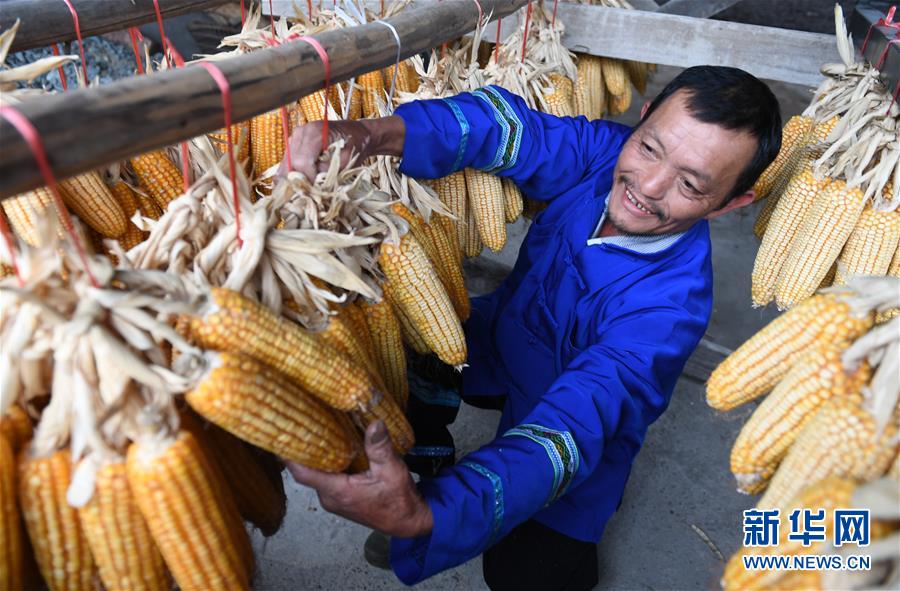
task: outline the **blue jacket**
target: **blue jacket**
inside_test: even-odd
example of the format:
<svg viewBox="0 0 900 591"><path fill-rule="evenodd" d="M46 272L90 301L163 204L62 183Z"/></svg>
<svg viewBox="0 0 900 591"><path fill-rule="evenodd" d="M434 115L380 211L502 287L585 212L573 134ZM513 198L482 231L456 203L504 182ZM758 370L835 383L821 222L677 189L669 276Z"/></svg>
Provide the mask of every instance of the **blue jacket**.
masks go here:
<svg viewBox="0 0 900 591"><path fill-rule="evenodd" d="M614 123L576 118L559 118L529 110L521 99L495 86L451 98L410 103L396 109L407 125L401 171L414 177L436 178L469 166L513 179L526 196L551 202L531 225L514 270L496 292L473 301L473 314L465 326L470 366L463 373L465 393L508 396L495 440L418 485L433 514L434 528L428 537L392 540L391 563L398 577L409 585L477 556L529 517L579 541L599 541L605 525L618 506L632 464L650 424L664 412L685 363L706 330L712 307L712 277L708 223L700 220L677 241L659 252L645 254L609 244L587 245L604 209L618 155L631 129Z"/></svg>

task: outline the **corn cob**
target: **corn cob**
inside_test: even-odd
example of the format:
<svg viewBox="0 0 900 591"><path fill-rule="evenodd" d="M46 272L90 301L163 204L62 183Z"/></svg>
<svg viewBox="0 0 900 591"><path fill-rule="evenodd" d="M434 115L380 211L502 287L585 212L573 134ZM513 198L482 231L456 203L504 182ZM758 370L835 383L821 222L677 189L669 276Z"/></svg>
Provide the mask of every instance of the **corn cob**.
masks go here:
<svg viewBox="0 0 900 591"><path fill-rule="evenodd" d="M504 210L506 223L513 223L522 215L523 209L523 197L518 187L515 182L508 178L502 178L501 183L503 188L504 198Z"/></svg>
<svg viewBox="0 0 900 591"><path fill-rule="evenodd" d="M433 270L422 247L410 232L401 237L400 244L395 245L388 241L382 242L379 263L392 287L392 299L408 316L429 347L443 361L449 365L458 366L466 362L466 345L461 325L447 294Z"/></svg>
<svg viewBox="0 0 900 591"><path fill-rule="evenodd" d="M193 436L188 431L181 431L175 439L141 441L130 445L127 461L127 475L137 503L177 584L184 590L249 589L247 568L242 561L243 551L237 544L250 546L245 531L242 539L237 538L227 524L239 519L235 507L218 502L219 498L212 488L212 469Z"/></svg>
<svg viewBox="0 0 900 591"><path fill-rule="evenodd" d="M418 90L419 84L419 77L411 60L407 59L399 63L399 69L397 79L397 90L409 93L414 93Z"/></svg>
<svg viewBox="0 0 900 591"><path fill-rule="evenodd" d="M230 132L231 139L234 147L234 154L238 165L247 161L250 156L250 121L242 121L231 125ZM208 136L216 152L221 155L227 153L227 145L228 137L224 128L208 134Z"/></svg>
<svg viewBox="0 0 900 591"><path fill-rule="evenodd" d="M362 110L364 117L379 117L380 115L377 106L376 98L382 102L386 101L385 94L385 84L381 70L375 70L363 74L357 77L357 82L361 88Z"/></svg>
<svg viewBox="0 0 900 591"><path fill-rule="evenodd" d="M126 217L127 223L127 228L124 234L118 238L119 243L123 249L127 251L144 241L146 237L146 233L136 226L131 220L138 209L139 205L136 196L129 186L123 182L117 182L111 189L119 203Z"/></svg>
<svg viewBox="0 0 900 591"><path fill-rule="evenodd" d="M42 576L51 591L92 591L95 565L78 517L77 510L69 506L66 500L66 492L71 480L71 464L69 450L58 451L47 457L30 458L26 449L20 453L18 478L19 500L27 529Z"/></svg>
<svg viewBox="0 0 900 591"><path fill-rule="evenodd" d="M97 171L91 171L60 181L60 191L61 195L68 208L76 214L87 225L102 235L109 238L118 238L124 234L128 226L128 221L121 207Z"/></svg>
<svg viewBox="0 0 900 591"><path fill-rule="evenodd" d="M766 200L761 209L754 224L753 232L757 239L762 240L766 232L771 216L778 204L781 194L771 194Z"/></svg>
<svg viewBox="0 0 900 591"><path fill-rule="evenodd" d="M433 225L443 233L447 243L450 245L451 251L454 256L455 264L462 270L463 257L463 253L460 247L456 228L458 224L453 220L445 215L436 214L432 219L431 224Z"/></svg>
<svg viewBox="0 0 900 591"><path fill-rule="evenodd" d="M621 60L605 57L601 57L602 63L602 73L605 84L610 94L617 96L623 95L630 86L624 64Z"/></svg>
<svg viewBox="0 0 900 591"><path fill-rule="evenodd" d="M632 93L630 84L626 84L624 92L618 95L612 94L608 99L608 110L610 115L618 115L627 112L631 105L632 99Z"/></svg>
<svg viewBox="0 0 900 591"><path fill-rule="evenodd" d="M469 200L469 205L481 241L493 251L498 253L506 243L506 235L503 188L499 178L475 169L468 168L464 170ZM466 248L467 255L472 250ZM471 241L471 227L469 239Z"/></svg>
<svg viewBox="0 0 900 591"><path fill-rule="evenodd" d="M784 180L792 176L801 152L799 150L808 144L813 132L813 118L795 114L789 120L782 129L782 140L780 149L774 161L767 167L754 184L753 189L755 191L757 200L766 198L770 196L778 198L777 192L772 194L773 189L783 184Z"/></svg>
<svg viewBox="0 0 900 591"><path fill-rule="evenodd" d="M354 413L366 427L379 419L384 422L390 436L394 449L399 455L403 455L411 449L414 443L413 431L403 412L390 396L383 396L369 408Z"/></svg>
<svg viewBox="0 0 900 591"><path fill-rule="evenodd" d="M832 294L814 296L777 318L757 333L723 361L712 373L707 384L707 403L715 409L724 411L734 408L767 392L784 377L790 367L800 359L808 348L814 344L821 346L849 341L861 335L873 325L872 316L858 317L852 313L849 304L841 298Z"/></svg>
<svg viewBox="0 0 900 591"><path fill-rule="evenodd" d="M825 277L840 253L862 211L863 205L863 192L858 188L848 189L844 180L834 180L825 187L819 197L812 205L802 222L795 238L791 243L785 264L779 273L774 292L776 304L780 310L789 308L813 294ZM898 223L898 236L900 236L900 223Z"/></svg>
<svg viewBox="0 0 900 591"><path fill-rule="evenodd" d="M435 180L435 191L440 199L455 217L455 231L458 243L462 249L468 243L468 201L465 174L461 171L456 171L445 177Z"/></svg>
<svg viewBox="0 0 900 591"><path fill-rule="evenodd" d="M276 109L257 116L250 120L250 145L254 174L258 176L263 174L269 169L279 164L284 157L285 151L284 133L281 113L281 109ZM302 115L293 103L287 107L289 118L289 125L291 130L302 121Z"/></svg>
<svg viewBox="0 0 900 591"><path fill-rule="evenodd" d="M320 334L323 341L329 344L359 365L363 366L369 374L378 390L385 392L385 388L373 356L369 355L369 350L366 349L357 329L353 325L347 313L342 311L351 306L347 306L338 314L330 317L327 326Z"/></svg>
<svg viewBox="0 0 900 591"><path fill-rule="evenodd" d="M39 239L37 222L38 218L44 215L53 216L57 223L57 233L62 227L53 200L50 190L45 187L43 187L2 200L2 206L12 228L17 236L31 246L39 246Z"/></svg>
<svg viewBox="0 0 900 591"><path fill-rule="evenodd" d="M880 211L868 206L863 211L856 225L846 242L838 260L838 265L834 285L844 285L850 275L870 275L883 276L888 273L892 259L900 241L900 211Z"/></svg>
<svg viewBox="0 0 900 591"><path fill-rule="evenodd" d="M323 120L325 116L325 104L326 98L324 89L323 89L300 98L298 104L301 113L305 121L310 122ZM336 94L334 86L329 88L329 110L333 110L339 113L339 109L334 106L336 103Z"/></svg>
<svg viewBox="0 0 900 591"><path fill-rule="evenodd" d="M605 114L607 99L605 85L602 72L602 61L600 57L587 54L580 54L577 63L577 79L573 96L575 112L578 115L583 115L590 120L599 119Z"/></svg>
<svg viewBox="0 0 900 591"><path fill-rule="evenodd" d="M140 211L142 217L149 218L153 220L158 220L164 214L163 210L154 199L140 190L132 192L138 203L138 208Z"/></svg>
<svg viewBox="0 0 900 591"><path fill-rule="evenodd" d="M885 275L892 277L900 277L900 243L893 256L888 271ZM900 308L892 308L881 312L876 313L876 324L882 324L899 315L900 315Z"/></svg>
<svg viewBox="0 0 900 591"><path fill-rule="evenodd" d="M574 98L574 86L572 81L564 75L557 73L553 73L548 76L552 86L552 90L543 96L543 100L546 105L547 113L561 117L571 117L575 115Z"/></svg>
<svg viewBox="0 0 900 591"><path fill-rule="evenodd" d="M731 451L731 470L735 474L740 492L755 494L761 491L803 428L827 400L839 396L857 396L872 374L866 363L850 376L846 373L841 362L841 355L847 346L840 344L832 344L812 349L794 366L757 408L742 429Z"/></svg>
<svg viewBox="0 0 900 591"><path fill-rule="evenodd" d="M167 209L168 204L182 194L184 189L182 171L173 163L164 150L157 150L134 157L129 161L138 181L139 188L146 192L157 204L163 212Z"/></svg>
<svg viewBox="0 0 900 591"><path fill-rule="evenodd" d="M238 511L242 517L258 528L264 536L269 537L275 534L280 528L286 514L287 502L280 474L276 481L268 476L248 445L227 431L214 425L207 425L206 433L216 457L217 463L233 495Z"/></svg>
<svg viewBox="0 0 900 591"><path fill-rule="evenodd" d="M0 419L0 436L5 437L10 443L14 454L18 453L21 448L30 440L33 432L31 421L26 412L19 405L12 405Z"/></svg>
<svg viewBox="0 0 900 591"><path fill-rule="evenodd" d="M388 390L400 408L405 409L408 397L408 385L406 373L406 360L400 326L387 299L383 298L379 303L373 303L363 302L362 307L374 343L373 350L378 367Z"/></svg>
<svg viewBox="0 0 900 591"><path fill-rule="evenodd" d="M345 102L349 96L350 100L347 119L354 120L360 119L363 115L362 100L361 96L363 92L361 87L357 84L354 83L352 98L350 95L350 83L348 82L341 83ZM340 110L341 114L343 114L343 110Z"/></svg>
<svg viewBox="0 0 900 591"><path fill-rule="evenodd" d="M401 330L402 340L406 344L415 352L422 355L430 354L431 352L424 338L407 313L399 304L393 287L388 280L382 285L384 298L388 302Z"/></svg>
<svg viewBox="0 0 900 591"><path fill-rule="evenodd" d="M307 394L283 375L262 363L241 355L220 353L208 375L203 379L198 387L185 396L189 405L206 419L242 439L289 460L322 470L337 472L346 468L355 452L347 436L329 409Z"/></svg>
<svg viewBox="0 0 900 591"><path fill-rule="evenodd" d="M625 63L626 72L630 81L641 95L645 94L649 73L647 64L641 62L630 60L626 60Z"/></svg>
<svg viewBox="0 0 900 591"><path fill-rule="evenodd" d="M800 433L776 472L766 492L759 502L758 508L783 508L810 483L832 476L836 476L869 481L883 474L888 468L897 450L896 444L888 444L897 432L896 414L879 435L873 415L861 407L861 396L834 397L825 403Z"/></svg>
<svg viewBox="0 0 900 591"><path fill-rule="evenodd" d="M285 374L310 393L337 409L350 410L365 404L372 398L375 390L364 368L351 360L313 334L306 331L289 320L281 318L264 306L233 291L222 288L211 288L211 307L203 317L192 317L190 321L191 336L202 346L213 350L244 354L260 361Z"/></svg>
<svg viewBox="0 0 900 591"><path fill-rule="evenodd" d="M335 415L346 431L350 436L354 446L358 450L347 470L351 474L363 472L369 469L369 462L365 450L364 439L364 435L357 423L353 421L348 413L336 412Z"/></svg>
<svg viewBox="0 0 900 591"><path fill-rule="evenodd" d="M146 522L140 512L128 483L125 461L106 464L97 473L94 493L89 502L78 510L81 525L105 587L112 590L146 590L167 589L170 585L162 555L154 542Z"/></svg>
<svg viewBox="0 0 900 591"><path fill-rule="evenodd" d="M788 185L773 212L755 260L752 276L752 297L754 306L764 306L773 300L776 281L783 267L802 220L813 204L828 181L815 179L810 165L806 165L802 173L792 179Z"/></svg>
<svg viewBox="0 0 900 591"><path fill-rule="evenodd" d="M22 584L23 572L23 534L16 496L16 469L15 456L12 445L4 433L0 433L0 591L20 591L24 588Z"/></svg>
<svg viewBox="0 0 900 591"><path fill-rule="evenodd" d="M366 320L366 314L363 308L362 297L343 307L342 313L356 335L365 355L374 366L374 373L383 378L380 367L377 365L375 350L375 342L372 335Z"/></svg>

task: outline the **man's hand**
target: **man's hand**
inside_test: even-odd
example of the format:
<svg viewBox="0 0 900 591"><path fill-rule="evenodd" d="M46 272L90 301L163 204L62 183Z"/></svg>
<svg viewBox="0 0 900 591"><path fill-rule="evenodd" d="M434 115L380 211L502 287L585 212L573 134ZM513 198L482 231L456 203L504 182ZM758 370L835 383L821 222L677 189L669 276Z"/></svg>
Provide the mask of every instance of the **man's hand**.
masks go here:
<svg viewBox="0 0 900 591"><path fill-rule="evenodd" d="M365 438L365 450L371 467L366 472L352 475L328 473L285 461L286 466L296 481L316 489L321 506L328 511L392 536L410 538L429 534L433 526L433 519L430 509L418 491L403 461L393 450L388 432L383 422L379 421L367 427Z"/></svg>
<svg viewBox="0 0 900 591"><path fill-rule="evenodd" d="M328 144L343 138L346 147L340 152L341 166L346 166L352 154L357 156L358 163L373 155L402 155L405 132L405 124L400 117L393 116L375 119L329 121ZM316 121L295 128L289 140L290 155L294 170L302 173L312 181L317 173L327 171L330 160L322 158L323 150L328 147L322 145L322 121ZM286 159L281 162L277 176L285 176L288 172Z"/></svg>

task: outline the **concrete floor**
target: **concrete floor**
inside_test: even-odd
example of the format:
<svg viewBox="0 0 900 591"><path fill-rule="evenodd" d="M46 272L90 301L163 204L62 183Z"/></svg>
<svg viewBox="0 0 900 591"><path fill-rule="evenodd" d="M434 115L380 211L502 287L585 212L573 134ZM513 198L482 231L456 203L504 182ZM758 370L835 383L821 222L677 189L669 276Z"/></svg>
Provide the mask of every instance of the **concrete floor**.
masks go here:
<svg viewBox="0 0 900 591"><path fill-rule="evenodd" d="M726 558L739 546L741 537L741 511L753 505L754 499L737 493L728 467L729 449L750 409L746 408L722 415L705 406L703 385L684 377L678 384L668 411L650 429L644 446L635 463L621 507L608 526L599 548L601 579L598 588L617 590L687 590L716 588ZM266 541L254 532L259 568L254 587L261 591L282 591L304 589L376 590L404 588L392 573L372 568L363 560L362 547L369 530L322 511L314 493L288 480L289 514L281 532ZM728 215L712 224L715 279L715 308L707 337L733 349L775 316L771 309L753 310L750 306L750 273L758 245L751 231L757 207ZM486 253L466 264L470 290L481 294L495 284L504 266L511 266L526 228L524 220L510 227L510 244L499 254ZM453 430L460 456L491 440L500 414L463 405ZM440 574L416 586L424 590L486 589L481 576L480 557L452 570ZM773 82L772 87L780 99L784 118L800 112L810 99L810 89ZM660 68L647 93L652 96L679 71L674 68ZM631 125L637 120L640 104L636 102L628 113L615 119ZM710 540L704 543L700 532Z"/></svg>

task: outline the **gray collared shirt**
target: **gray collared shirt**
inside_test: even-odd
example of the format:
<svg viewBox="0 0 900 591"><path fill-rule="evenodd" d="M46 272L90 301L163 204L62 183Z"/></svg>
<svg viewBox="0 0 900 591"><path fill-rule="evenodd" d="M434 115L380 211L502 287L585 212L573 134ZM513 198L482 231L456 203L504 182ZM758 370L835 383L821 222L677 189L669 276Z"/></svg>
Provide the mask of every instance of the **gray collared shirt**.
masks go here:
<svg viewBox="0 0 900 591"><path fill-rule="evenodd" d="M591 238L586 241L588 246L603 244L610 244L642 254L650 254L662 251L674 244L686 233L684 232L656 235L618 235L607 237L599 237L599 233L607 215L610 193L608 193L605 200L606 206Z"/></svg>

